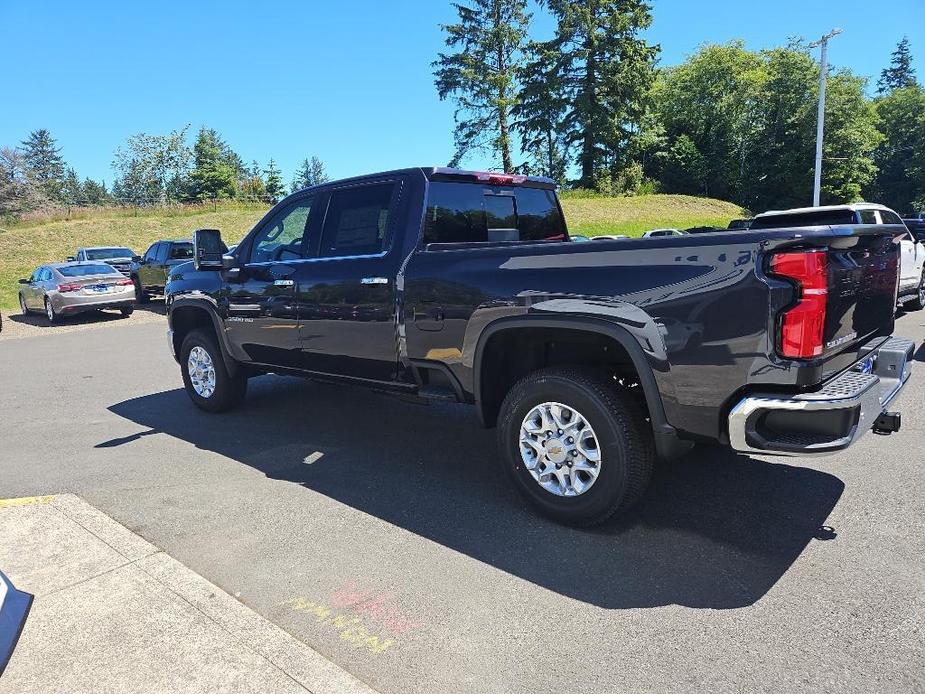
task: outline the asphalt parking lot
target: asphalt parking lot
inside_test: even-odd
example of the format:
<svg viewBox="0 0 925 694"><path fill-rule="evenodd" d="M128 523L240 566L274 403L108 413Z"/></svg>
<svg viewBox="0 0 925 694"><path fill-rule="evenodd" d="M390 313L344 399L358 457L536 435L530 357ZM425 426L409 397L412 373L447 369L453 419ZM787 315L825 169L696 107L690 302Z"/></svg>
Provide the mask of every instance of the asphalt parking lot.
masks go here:
<svg viewBox="0 0 925 694"><path fill-rule="evenodd" d="M917 370L898 404L904 415L902 431L890 437L868 436L846 454L804 461L739 456L720 449L699 449L680 462L659 466L650 494L631 516L590 531L557 526L532 514L507 483L494 455L494 432L480 429L473 411L457 405L422 405L364 391L273 377L256 378L241 409L218 417L195 410L184 393L177 367L166 350L163 320L132 322L107 325L0 340L0 498L73 492L96 506L381 692L385 692L848 691L925 691L925 453L925 348L919 346ZM900 317L896 333L925 342L925 311ZM353 640L356 629L379 639Z"/></svg>

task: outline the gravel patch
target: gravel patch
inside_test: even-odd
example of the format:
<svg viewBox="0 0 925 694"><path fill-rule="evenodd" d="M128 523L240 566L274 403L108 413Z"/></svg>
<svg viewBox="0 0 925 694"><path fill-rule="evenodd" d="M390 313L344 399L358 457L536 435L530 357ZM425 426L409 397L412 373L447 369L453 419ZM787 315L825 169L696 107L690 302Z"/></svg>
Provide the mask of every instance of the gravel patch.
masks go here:
<svg viewBox="0 0 925 694"><path fill-rule="evenodd" d="M137 325L145 323L164 322L166 330L165 308L163 303L156 300L150 304L136 307L135 311L129 318L123 318L119 312L114 310L94 311L63 318L60 323L49 324L44 315L35 314L25 315L18 311L14 312L2 311L2 331L0 331L0 341L27 337L44 336L76 331Z"/></svg>

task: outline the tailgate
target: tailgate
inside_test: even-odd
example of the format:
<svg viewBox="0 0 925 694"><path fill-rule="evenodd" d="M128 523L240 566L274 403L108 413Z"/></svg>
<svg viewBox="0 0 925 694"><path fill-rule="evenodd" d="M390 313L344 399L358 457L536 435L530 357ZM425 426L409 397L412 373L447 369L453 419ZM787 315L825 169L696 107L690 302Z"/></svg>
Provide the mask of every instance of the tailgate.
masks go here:
<svg viewBox="0 0 925 694"><path fill-rule="evenodd" d="M882 228L875 231L871 229L849 239L839 239L828 248L828 296L824 335L824 356L836 353L878 334L887 335L891 333L895 314L899 257L898 246L894 241L895 234ZM842 244L849 247L838 248Z"/></svg>

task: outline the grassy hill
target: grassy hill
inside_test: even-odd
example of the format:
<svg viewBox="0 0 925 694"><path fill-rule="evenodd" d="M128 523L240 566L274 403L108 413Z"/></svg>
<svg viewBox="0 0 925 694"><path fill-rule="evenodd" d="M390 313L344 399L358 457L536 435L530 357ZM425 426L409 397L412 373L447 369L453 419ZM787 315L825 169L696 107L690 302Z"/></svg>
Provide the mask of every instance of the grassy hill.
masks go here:
<svg viewBox="0 0 925 694"><path fill-rule="evenodd" d="M265 212L267 207L229 203L212 210L212 206L135 212L131 210L81 211L75 218L19 223L0 230L0 308L11 309L17 306L17 278L28 276L35 267L44 263L63 260L81 246L110 245L128 246L142 254L153 241L164 238L185 238L196 228L220 228L227 242L239 240ZM659 227L687 227L705 225L726 225L729 220L745 213L738 206L718 200L675 195L651 195L628 198L572 197L566 195L562 202L570 232L591 235L610 233L638 235L647 230Z"/></svg>

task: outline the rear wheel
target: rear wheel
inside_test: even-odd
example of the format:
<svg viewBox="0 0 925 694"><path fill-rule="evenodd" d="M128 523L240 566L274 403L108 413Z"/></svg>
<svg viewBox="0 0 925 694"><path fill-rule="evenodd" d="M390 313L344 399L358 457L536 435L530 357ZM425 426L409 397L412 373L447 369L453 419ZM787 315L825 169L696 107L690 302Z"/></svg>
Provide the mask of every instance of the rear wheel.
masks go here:
<svg viewBox="0 0 925 694"><path fill-rule="evenodd" d="M148 303L149 297L144 290L137 276L133 278L132 277L133 281L135 290L136 302L140 304Z"/></svg>
<svg viewBox="0 0 925 694"><path fill-rule="evenodd" d="M515 484L524 497L542 513L557 521L573 525L588 526L603 522L616 513L627 510L642 496L650 480L654 456L654 447L650 427L632 397L618 389L611 378L594 370L577 367L555 367L541 370L525 377L512 388L504 401L498 433L503 456Z"/></svg>
<svg viewBox="0 0 925 694"><path fill-rule="evenodd" d="M50 324L53 324L59 321L59 317L55 310L53 304L46 296L45 301L45 311L47 319Z"/></svg>
<svg viewBox="0 0 925 694"><path fill-rule="evenodd" d="M905 308L912 310L920 310L925 308L925 273L924 271L920 280L916 297L904 305Z"/></svg>
<svg viewBox="0 0 925 694"><path fill-rule="evenodd" d="M128 305L130 306L124 306L120 308L121 315L126 318L132 315L134 311L134 306Z"/></svg>
<svg viewBox="0 0 925 694"><path fill-rule="evenodd" d="M227 369L220 350L212 335L203 330L195 330L187 335L181 347L180 357L181 369L186 391L193 402L202 409L214 413L228 410L238 405L245 395L247 384L247 377L240 368L235 375L231 375Z"/></svg>

